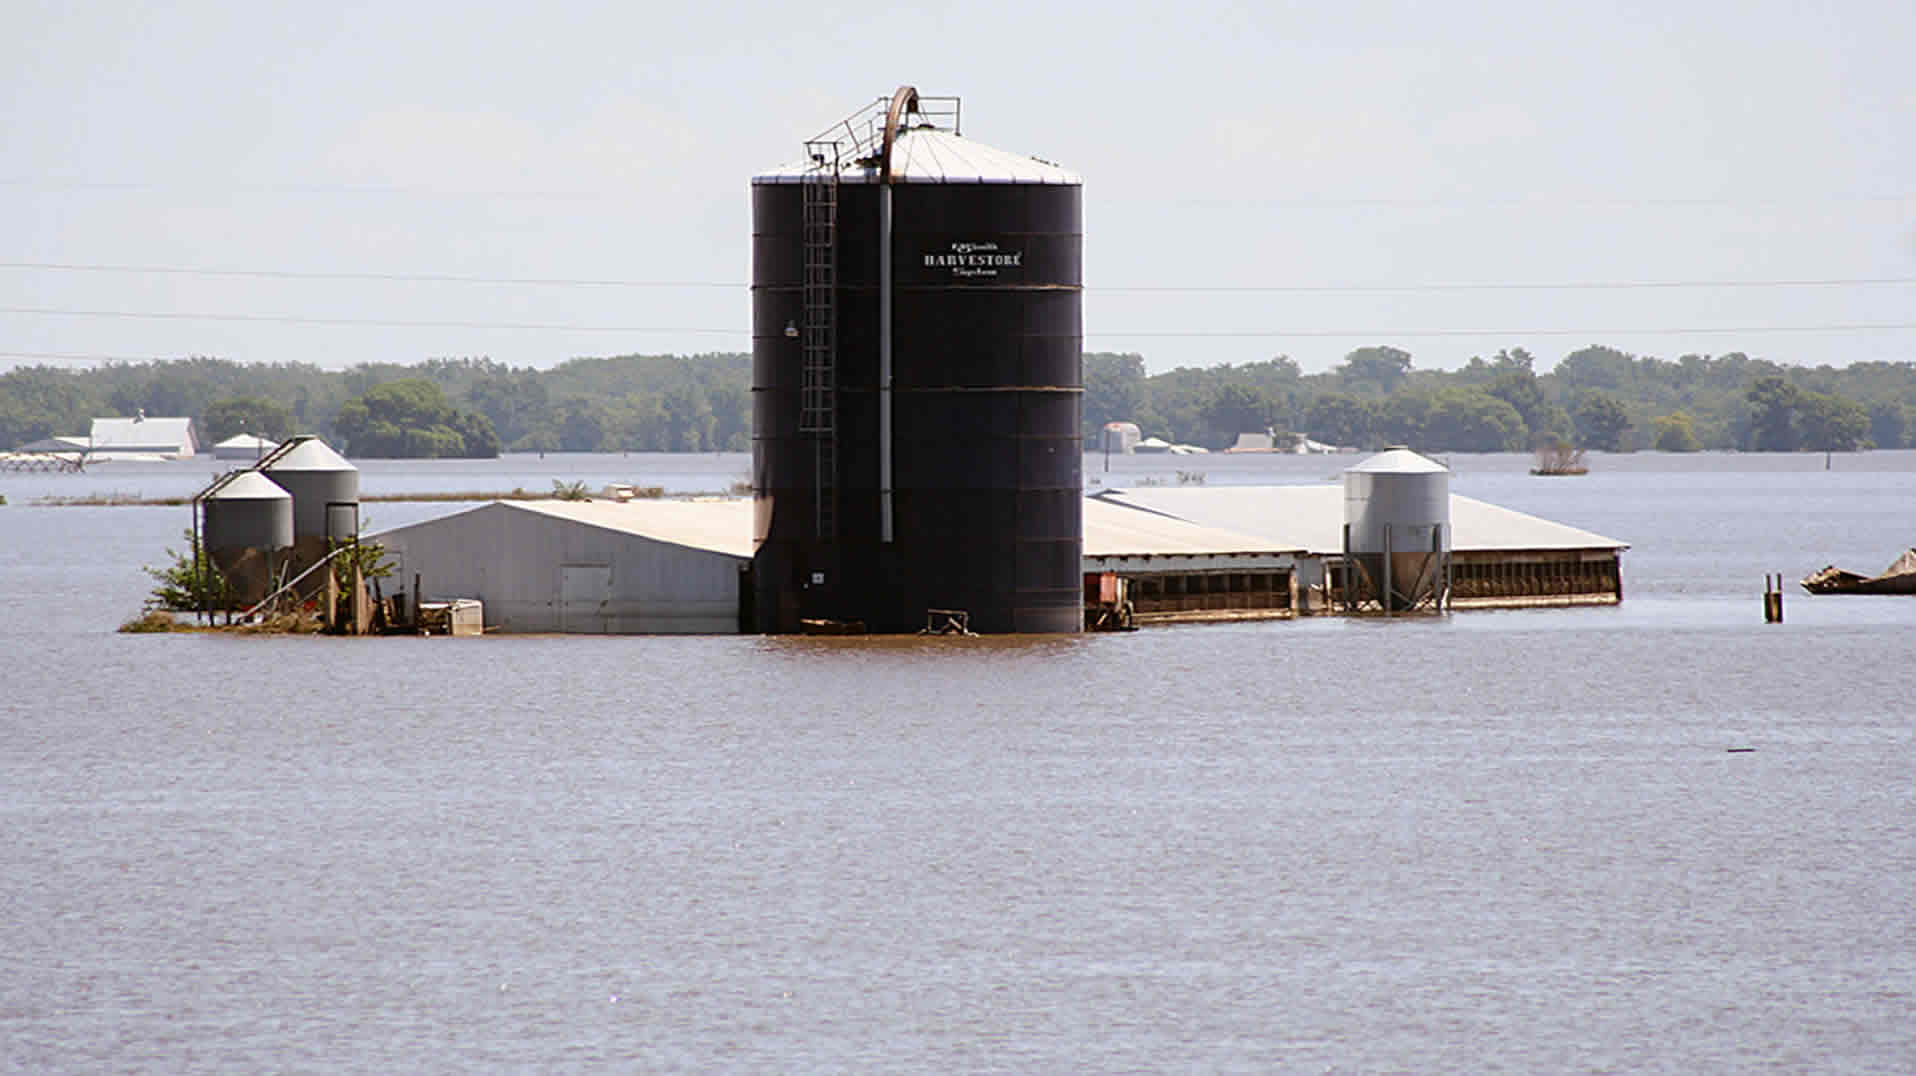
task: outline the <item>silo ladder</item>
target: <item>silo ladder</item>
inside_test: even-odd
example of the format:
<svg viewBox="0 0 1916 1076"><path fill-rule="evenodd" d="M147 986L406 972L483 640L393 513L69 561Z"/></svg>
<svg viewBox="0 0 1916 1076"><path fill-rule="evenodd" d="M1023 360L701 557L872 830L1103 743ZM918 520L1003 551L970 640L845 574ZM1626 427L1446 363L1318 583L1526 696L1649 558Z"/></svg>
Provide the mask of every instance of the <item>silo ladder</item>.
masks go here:
<svg viewBox="0 0 1916 1076"><path fill-rule="evenodd" d="M837 362L835 324L836 302L836 231L841 148L837 141L816 141L807 144L807 152L813 166L802 182L804 238L804 309L800 433L813 437L816 451L816 531L821 540L836 536L836 412Z"/></svg>

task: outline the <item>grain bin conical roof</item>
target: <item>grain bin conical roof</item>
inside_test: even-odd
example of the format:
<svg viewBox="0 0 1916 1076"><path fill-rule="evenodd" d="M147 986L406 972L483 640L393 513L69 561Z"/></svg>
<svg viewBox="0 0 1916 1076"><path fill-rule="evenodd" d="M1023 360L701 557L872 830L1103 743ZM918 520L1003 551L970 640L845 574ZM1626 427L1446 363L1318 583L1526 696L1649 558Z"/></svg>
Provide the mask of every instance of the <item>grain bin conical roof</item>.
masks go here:
<svg viewBox="0 0 1916 1076"><path fill-rule="evenodd" d="M247 471L237 476L216 491L206 496L205 500L239 501L254 500L292 500L291 494L259 471Z"/></svg>
<svg viewBox="0 0 1916 1076"><path fill-rule="evenodd" d="M269 473L281 471L357 471L356 467L316 437L302 441L283 456L269 464L266 469Z"/></svg>
<svg viewBox="0 0 1916 1076"><path fill-rule="evenodd" d="M299 538L344 537L352 527L347 520L357 518L356 510L341 517L338 524L329 528L329 505L356 505L359 499L359 470L318 438L307 438L287 449L286 454L266 465L263 472L292 494L295 534Z"/></svg>
<svg viewBox="0 0 1916 1076"><path fill-rule="evenodd" d="M1376 474L1427 474L1448 472L1450 468L1403 446L1392 446L1347 469L1347 473L1352 472Z"/></svg>

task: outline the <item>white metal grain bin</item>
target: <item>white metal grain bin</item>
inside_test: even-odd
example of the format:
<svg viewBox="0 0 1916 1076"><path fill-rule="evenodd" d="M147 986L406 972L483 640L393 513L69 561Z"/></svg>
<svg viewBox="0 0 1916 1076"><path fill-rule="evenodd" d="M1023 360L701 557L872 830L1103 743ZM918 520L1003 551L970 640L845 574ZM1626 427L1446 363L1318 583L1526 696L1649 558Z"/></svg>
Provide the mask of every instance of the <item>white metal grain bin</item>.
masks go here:
<svg viewBox="0 0 1916 1076"><path fill-rule="evenodd" d="M1395 446L1345 471L1345 515L1349 553L1370 577L1372 593L1391 596L1384 606L1389 611L1407 610L1427 601L1441 602L1446 597L1449 554L1451 547L1449 468L1402 446Z"/></svg>

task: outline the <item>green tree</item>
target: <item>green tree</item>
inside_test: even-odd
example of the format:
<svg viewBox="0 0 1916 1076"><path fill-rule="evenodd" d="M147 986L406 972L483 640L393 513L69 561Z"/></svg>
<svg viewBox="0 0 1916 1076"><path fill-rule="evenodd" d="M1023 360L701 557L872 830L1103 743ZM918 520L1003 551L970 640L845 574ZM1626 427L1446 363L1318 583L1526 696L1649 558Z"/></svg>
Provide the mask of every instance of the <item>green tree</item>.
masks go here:
<svg viewBox="0 0 1916 1076"><path fill-rule="evenodd" d="M1116 421L1140 422L1146 379L1143 357L1133 354L1087 353L1083 361L1083 432L1089 438L1109 422Z"/></svg>
<svg viewBox="0 0 1916 1076"><path fill-rule="evenodd" d="M1794 418L1802 394L1779 375L1759 378L1746 393L1752 412L1752 446L1756 451L1787 452L1797 450L1799 440Z"/></svg>
<svg viewBox="0 0 1916 1076"><path fill-rule="evenodd" d="M1390 444L1421 445L1425 444L1425 429L1432 407L1432 398L1421 393L1401 392L1379 402L1376 408L1376 433L1384 442Z"/></svg>
<svg viewBox="0 0 1916 1076"><path fill-rule="evenodd" d="M277 441L285 440L295 432L291 410L277 403L260 397L248 396L222 399L207 406L200 419L201 434L206 443L218 443L243 432Z"/></svg>
<svg viewBox="0 0 1916 1076"><path fill-rule="evenodd" d="M176 612L225 610L230 604L231 591L223 574L217 569L211 556L201 548L193 531L189 529L182 534L187 552L179 553L170 548L164 550L171 563L157 568L148 566L143 569L155 582L147 603L149 608Z"/></svg>
<svg viewBox="0 0 1916 1076"><path fill-rule="evenodd" d="M1572 414L1579 443L1587 448L1616 453L1623 450L1623 438L1630 425L1627 412L1621 400L1609 393L1600 391L1587 391L1581 396Z"/></svg>
<svg viewBox="0 0 1916 1076"><path fill-rule="evenodd" d="M600 451L606 444L608 422L607 407L599 401L582 398L563 400L558 409L556 432L559 451L582 452Z"/></svg>
<svg viewBox="0 0 1916 1076"><path fill-rule="evenodd" d="M484 415L457 411L448 401L440 388L428 380L413 378L379 384L342 406L334 425L350 453L363 457L420 458L497 456L499 444L490 421Z"/></svg>
<svg viewBox="0 0 1916 1076"><path fill-rule="evenodd" d="M752 414L751 409L751 394L744 385L722 383L707 391L707 397L713 419L711 448L716 451L741 452L751 449Z"/></svg>
<svg viewBox="0 0 1916 1076"><path fill-rule="evenodd" d="M1896 449L1904 447L1908 444L1910 420L1909 409L1897 400L1880 400L1870 406L1870 438L1879 449Z"/></svg>
<svg viewBox="0 0 1916 1076"><path fill-rule="evenodd" d="M1570 427L1569 417L1562 409L1547 398L1542 383L1533 371L1534 359L1526 350L1519 348L1500 352L1494 364L1488 368L1494 372L1484 391L1510 404L1518 413L1530 438L1535 439L1546 432L1555 435Z"/></svg>
<svg viewBox="0 0 1916 1076"><path fill-rule="evenodd" d="M1376 395L1388 397L1406 384L1413 363L1409 352L1386 346L1373 346L1356 349L1348 353L1336 373L1344 385L1351 388L1368 388Z"/></svg>
<svg viewBox="0 0 1916 1076"><path fill-rule="evenodd" d="M1797 418L1801 433L1800 446L1811 451L1834 452L1850 452L1863 448L1870 429L1869 413L1860 405L1843 397L1823 393L1807 392L1799 395Z"/></svg>
<svg viewBox="0 0 1916 1076"><path fill-rule="evenodd" d="M1376 417L1371 405L1354 397L1340 393L1326 393L1313 400L1304 411L1302 424L1306 433L1315 440L1341 446L1361 447L1370 445L1375 439Z"/></svg>
<svg viewBox="0 0 1916 1076"><path fill-rule="evenodd" d="M515 441L529 433L546 407L548 396L546 387L535 370L506 371L488 371L475 378L466 389L465 398L470 406L490 419L498 436L504 441Z"/></svg>
<svg viewBox="0 0 1916 1076"><path fill-rule="evenodd" d="M1506 401L1483 391L1464 387L1440 389L1434 396L1422 424L1422 437L1418 444L1427 451L1452 452L1484 452L1517 451L1525 447L1527 429L1517 409Z"/></svg>
<svg viewBox="0 0 1916 1076"><path fill-rule="evenodd" d="M45 367L30 367L12 370L0 377L0 449L52 436L85 435L88 431L90 418L100 410L97 384L72 372Z"/></svg>
<svg viewBox="0 0 1916 1076"><path fill-rule="evenodd" d="M1655 436L1654 445L1657 451L1664 452L1684 453L1700 451L1702 447L1695 433L1691 417L1682 410L1656 418L1655 423Z"/></svg>
<svg viewBox="0 0 1916 1076"><path fill-rule="evenodd" d="M1623 390L1636 380L1636 356L1609 347L1591 346L1573 352L1560 361L1553 372L1560 384L1569 389L1597 389L1611 391Z"/></svg>
<svg viewBox="0 0 1916 1076"><path fill-rule="evenodd" d="M709 447L714 420L710 406L703 392L695 386L686 385L673 388L664 394L661 403L665 414L667 451L706 451Z"/></svg>
<svg viewBox="0 0 1916 1076"><path fill-rule="evenodd" d="M1239 433L1263 433L1269 429L1272 416L1271 402L1264 392L1254 387L1237 383L1227 383L1216 387L1200 410L1200 419L1207 434L1207 439L1213 447L1225 447L1235 442Z"/></svg>

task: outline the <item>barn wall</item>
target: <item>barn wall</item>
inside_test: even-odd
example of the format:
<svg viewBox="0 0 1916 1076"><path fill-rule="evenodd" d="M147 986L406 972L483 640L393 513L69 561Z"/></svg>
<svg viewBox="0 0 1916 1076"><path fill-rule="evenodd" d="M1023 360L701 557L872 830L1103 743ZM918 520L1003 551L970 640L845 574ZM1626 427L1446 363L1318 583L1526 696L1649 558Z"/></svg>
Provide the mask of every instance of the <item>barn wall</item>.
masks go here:
<svg viewBox="0 0 1916 1076"><path fill-rule="evenodd" d="M505 632L626 633L736 633L738 628L741 557L675 545L505 505L488 506L380 535L396 563L395 577L410 589L412 573L419 572L426 598L478 597L484 604L487 629Z"/></svg>

